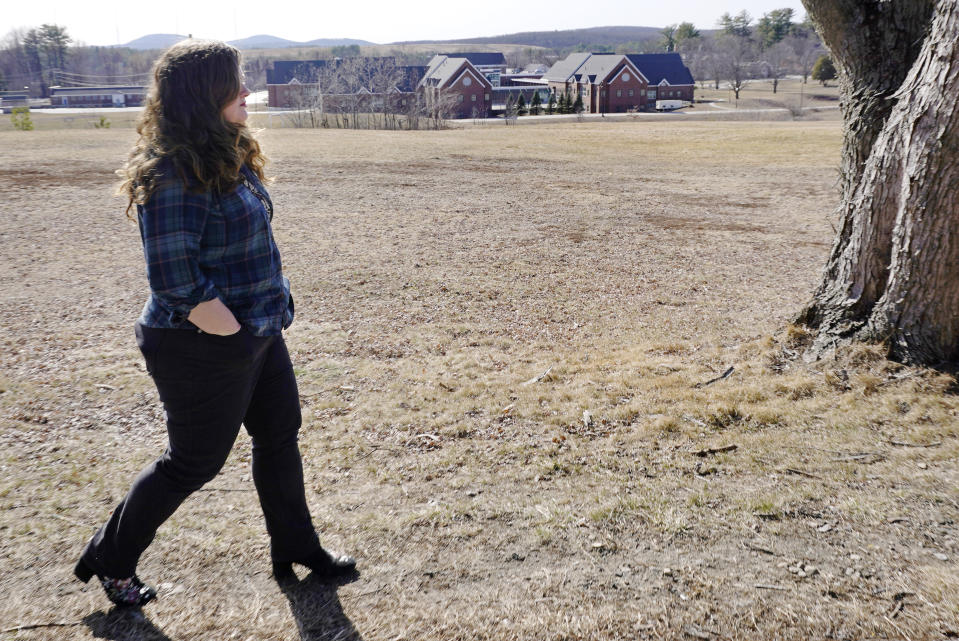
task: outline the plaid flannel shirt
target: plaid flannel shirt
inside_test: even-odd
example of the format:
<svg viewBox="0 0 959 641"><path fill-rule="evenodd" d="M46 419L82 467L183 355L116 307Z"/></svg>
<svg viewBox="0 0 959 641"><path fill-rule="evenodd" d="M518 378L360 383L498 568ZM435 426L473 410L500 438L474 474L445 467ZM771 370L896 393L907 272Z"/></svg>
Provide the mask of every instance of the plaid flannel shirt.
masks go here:
<svg viewBox="0 0 959 641"><path fill-rule="evenodd" d="M151 294L138 321L143 325L160 328L196 328L186 317L197 304L218 297L252 334L262 336L278 334L293 322L293 304L288 280L283 276L280 255L273 238L269 213L263 202L242 183L229 193L191 192L176 175L170 163L165 163L159 186L145 205L137 207L139 224ZM243 166L247 179L268 199L268 194L253 172Z"/></svg>

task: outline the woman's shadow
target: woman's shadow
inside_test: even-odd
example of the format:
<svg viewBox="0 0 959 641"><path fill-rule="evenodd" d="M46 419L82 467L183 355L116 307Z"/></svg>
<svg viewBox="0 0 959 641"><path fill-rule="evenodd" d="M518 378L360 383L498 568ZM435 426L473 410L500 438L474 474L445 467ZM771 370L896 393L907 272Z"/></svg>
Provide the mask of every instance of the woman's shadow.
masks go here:
<svg viewBox="0 0 959 641"><path fill-rule="evenodd" d="M317 579L312 573L302 580L292 579L280 581L279 586L289 601L290 609L298 628L301 641L362 641L362 638L342 609L337 592L338 587L358 578L358 573L337 582Z"/></svg>
<svg viewBox="0 0 959 641"><path fill-rule="evenodd" d="M342 609L337 592L338 587L357 578L357 574L337 582L316 579L312 573L302 580L292 579L278 583L288 601L302 641L362 641L362 638ZM140 609L114 608L108 611L99 611L84 617L83 621L95 638L116 641L172 641L167 635L153 624Z"/></svg>
<svg viewBox="0 0 959 641"><path fill-rule="evenodd" d="M84 617L83 621L95 638L116 641L171 641L171 639L158 628L145 616L141 610L133 608L114 608L105 612L99 611Z"/></svg>

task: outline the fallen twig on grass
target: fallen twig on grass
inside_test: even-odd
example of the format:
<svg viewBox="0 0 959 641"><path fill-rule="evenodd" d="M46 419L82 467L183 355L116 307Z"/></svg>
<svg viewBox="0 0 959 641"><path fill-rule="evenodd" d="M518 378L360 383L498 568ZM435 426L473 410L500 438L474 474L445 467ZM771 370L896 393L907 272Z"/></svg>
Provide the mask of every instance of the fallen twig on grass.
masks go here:
<svg viewBox="0 0 959 641"><path fill-rule="evenodd" d="M694 452L694 455L698 457L705 457L709 455L714 455L719 453L723 453L737 450L739 445L733 444L717 448L709 448L701 450Z"/></svg>
<svg viewBox="0 0 959 641"><path fill-rule="evenodd" d="M373 595L382 592L387 589L388 586L381 586L381 587L366 591L358 594L352 595L344 595L348 598L357 599L364 597Z"/></svg>
<svg viewBox="0 0 959 641"><path fill-rule="evenodd" d="M9 628L2 630L4 634L43 628L60 627L70 627L83 625L82 620L77 622L52 622L46 623L26 624Z"/></svg>
<svg viewBox="0 0 959 641"><path fill-rule="evenodd" d="M764 554L773 556L777 556L779 555L775 552L766 548L751 543L749 542L744 543L744 547L749 550L758 552Z"/></svg>
<svg viewBox="0 0 959 641"><path fill-rule="evenodd" d="M887 616L882 617L907 641L912 641L911 637L905 634L902 630L892 619Z"/></svg>
<svg viewBox="0 0 959 641"><path fill-rule="evenodd" d="M781 514L777 512L754 512L753 515L758 518L765 520L777 520L777 521L781 519Z"/></svg>
<svg viewBox="0 0 959 641"><path fill-rule="evenodd" d="M85 528L90 527L90 523L84 523L64 516L56 513L53 513L49 515L53 518L59 519L73 525Z"/></svg>
<svg viewBox="0 0 959 641"><path fill-rule="evenodd" d="M724 379L731 375L734 371L734 367L730 366L724 373L717 377L709 380L705 382L694 385L694 388L702 388Z"/></svg>
<svg viewBox="0 0 959 641"><path fill-rule="evenodd" d="M692 625L688 625L683 628L683 633L687 636L700 641L713 641L714 639L721 638L719 634L715 632L701 629Z"/></svg>
<svg viewBox="0 0 959 641"><path fill-rule="evenodd" d="M833 462L840 462L857 461L855 462L866 461L869 463L874 463L885 460L886 456L884 454L872 452L864 452L862 453L856 453L841 457L832 459Z"/></svg>
<svg viewBox="0 0 959 641"><path fill-rule="evenodd" d="M911 443L889 439L888 443L895 446L905 447L924 448L930 448L937 447L942 445L942 439L931 443Z"/></svg>
<svg viewBox="0 0 959 641"><path fill-rule="evenodd" d="M780 591L788 591L788 588L774 585L764 584L756 584L753 586L757 589L771 590Z"/></svg>
<svg viewBox="0 0 959 641"><path fill-rule="evenodd" d="M543 380L548 376L552 369L552 367L549 367L541 374L522 383L524 386L532 384L539 382Z"/></svg>
<svg viewBox="0 0 959 641"><path fill-rule="evenodd" d="M793 474L815 479L820 480L824 480L820 476L801 470L794 468L785 468L785 472L789 474Z"/></svg>
<svg viewBox="0 0 959 641"><path fill-rule="evenodd" d="M904 607L904 602L901 600L895 602L890 611L888 616L893 619L897 617L902 611Z"/></svg>
<svg viewBox="0 0 959 641"><path fill-rule="evenodd" d="M325 394L338 389L338 387L330 387L322 390L306 392L302 391L299 392L299 396L302 398L308 398Z"/></svg>

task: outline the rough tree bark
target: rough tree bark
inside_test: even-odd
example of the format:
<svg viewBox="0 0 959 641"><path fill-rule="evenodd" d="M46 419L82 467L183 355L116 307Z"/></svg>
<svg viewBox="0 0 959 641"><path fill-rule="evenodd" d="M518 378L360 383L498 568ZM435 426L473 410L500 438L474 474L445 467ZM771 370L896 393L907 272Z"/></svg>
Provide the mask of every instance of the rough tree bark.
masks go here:
<svg viewBox="0 0 959 641"><path fill-rule="evenodd" d="M840 183L841 197L839 230L820 285L797 321L815 330L814 355L851 340L887 343L891 357L905 362L931 364L959 359L959 105L959 0L802 0L839 69L844 132Z"/></svg>

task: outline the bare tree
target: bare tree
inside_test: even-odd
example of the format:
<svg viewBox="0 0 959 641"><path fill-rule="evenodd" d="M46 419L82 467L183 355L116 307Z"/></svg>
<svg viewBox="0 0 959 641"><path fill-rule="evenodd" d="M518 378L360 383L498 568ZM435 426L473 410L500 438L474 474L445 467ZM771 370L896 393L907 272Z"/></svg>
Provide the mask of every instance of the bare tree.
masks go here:
<svg viewBox="0 0 959 641"><path fill-rule="evenodd" d="M428 117L428 108L425 95L427 94L418 92L406 105L405 115L407 128L411 130L417 130L421 127L421 123Z"/></svg>
<svg viewBox="0 0 959 641"><path fill-rule="evenodd" d="M812 34L807 35L801 34L789 36L783 40L792 50L796 67L803 77L803 84L807 82L813 66L821 53L822 49L820 41Z"/></svg>
<svg viewBox="0 0 959 641"><path fill-rule="evenodd" d="M323 102L322 95L314 84L302 84L298 82L286 86L289 110L286 115L287 121L295 128L315 128L321 126L323 114Z"/></svg>
<svg viewBox="0 0 959 641"><path fill-rule="evenodd" d="M335 68L331 64L317 65L303 63L295 69L295 82L289 85L287 91L290 101L291 112L287 116L293 127L306 127L313 128L329 126L327 111L327 96L335 90L337 79Z"/></svg>
<svg viewBox="0 0 959 641"><path fill-rule="evenodd" d="M346 58L338 61L335 66L337 74L338 100L340 111L346 115L348 126L356 129L360 128L359 113L369 91L365 84L367 80L364 60L359 58Z"/></svg>
<svg viewBox="0 0 959 641"><path fill-rule="evenodd" d="M372 92L370 107L372 113L378 113L380 117L380 127L388 129L397 129L397 122L395 104L395 97L398 92L398 86L403 80L401 71L397 67L393 58L381 58L370 61L370 88Z"/></svg>
<svg viewBox="0 0 959 641"><path fill-rule="evenodd" d="M850 340L878 341L888 345L890 356L907 362L932 364L959 360L959 202L954 189L959 182L959 41L959 3L953 0L803 0L840 72L841 107L845 124L841 168L840 228L819 287L798 320L815 331L814 354Z"/></svg>
<svg viewBox="0 0 959 641"><path fill-rule="evenodd" d="M434 129L444 129L448 126L447 122L452 116L457 104L460 95L446 89L432 88L427 88L423 95L424 99L425 112L427 116L427 127Z"/></svg>
<svg viewBox="0 0 959 641"><path fill-rule="evenodd" d="M779 80L785 77L793 60L793 52L787 43L781 41L765 49L763 58L759 64L765 73L766 77L772 79L773 89L773 94L777 93Z"/></svg>
<svg viewBox="0 0 959 641"><path fill-rule="evenodd" d="M516 100L514 98L512 92L507 94L504 110L504 123L508 126L515 123L518 118L518 109Z"/></svg>
<svg viewBox="0 0 959 641"><path fill-rule="evenodd" d="M748 37L725 34L719 37L717 54L722 75L734 92L737 102L741 91L749 82L752 77L755 64L755 49L753 43Z"/></svg>
<svg viewBox="0 0 959 641"><path fill-rule="evenodd" d="M712 81L716 89L719 89L722 72L720 64L720 60L714 38L701 37L689 42L688 47L684 52L686 61L694 77L699 80L704 88L707 81Z"/></svg>

